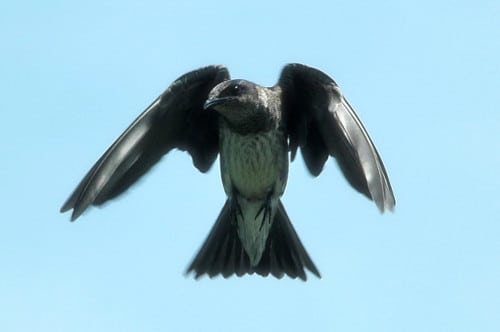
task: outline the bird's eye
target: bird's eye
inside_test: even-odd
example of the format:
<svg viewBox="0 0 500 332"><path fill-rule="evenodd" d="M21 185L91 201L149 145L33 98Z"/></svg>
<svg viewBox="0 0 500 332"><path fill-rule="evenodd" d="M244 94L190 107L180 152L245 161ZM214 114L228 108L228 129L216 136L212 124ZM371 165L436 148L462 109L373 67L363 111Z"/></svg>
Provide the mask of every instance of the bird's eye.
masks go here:
<svg viewBox="0 0 500 332"><path fill-rule="evenodd" d="M247 88L246 86L239 83L234 82L234 83L228 86L222 91L221 96L229 96L236 97L240 96L246 92Z"/></svg>

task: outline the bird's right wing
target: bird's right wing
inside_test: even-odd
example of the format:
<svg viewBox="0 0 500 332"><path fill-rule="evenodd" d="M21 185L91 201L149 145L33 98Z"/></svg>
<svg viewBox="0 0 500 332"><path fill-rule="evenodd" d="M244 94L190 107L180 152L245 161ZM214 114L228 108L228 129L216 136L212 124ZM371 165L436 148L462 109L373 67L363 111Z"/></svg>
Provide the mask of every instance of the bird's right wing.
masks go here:
<svg viewBox="0 0 500 332"><path fill-rule="evenodd" d="M167 153L173 148L188 151L192 157L194 165L202 172L206 172L211 166L216 158L219 151L218 138L218 121L216 113L204 111L203 105L211 89L219 83L229 78L229 71L223 66L209 66L185 74L172 83L163 94L154 101L108 149L100 159L96 162L61 208L61 213L73 209L71 220L75 220L91 205L99 205L119 195L133 184Z"/></svg>
<svg viewBox="0 0 500 332"><path fill-rule="evenodd" d="M372 141L363 125L351 106L344 97L335 81L319 70L299 64L288 64L283 70L278 85L282 92L283 113L286 119L290 147L293 158L299 146L308 168L314 176L319 175L329 155L335 158L348 181L354 188L373 200L376 204L380 211L392 210L395 204L395 200L388 176L382 161Z"/></svg>

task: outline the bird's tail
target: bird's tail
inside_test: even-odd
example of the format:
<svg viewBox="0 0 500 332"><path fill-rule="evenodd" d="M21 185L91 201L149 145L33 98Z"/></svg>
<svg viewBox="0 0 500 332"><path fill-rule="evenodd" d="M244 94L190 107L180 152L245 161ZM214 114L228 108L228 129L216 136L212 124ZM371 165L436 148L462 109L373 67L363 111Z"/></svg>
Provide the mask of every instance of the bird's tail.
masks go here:
<svg viewBox="0 0 500 332"><path fill-rule="evenodd" d="M236 208L228 198L215 224L200 250L189 267L186 273L195 272L195 279L205 274L211 277L221 274L225 278L235 274L239 276L256 273L265 276L271 274L277 278L282 278L285 274L292 278L298 277L303 280L307 280L304 267L320 278L319 272L304 248L287 215L283 205L280 201L268 236L265 249L259 262L256 266L252 266L249 258L243 247L239 237L234 213L230 210Z"/></svg>

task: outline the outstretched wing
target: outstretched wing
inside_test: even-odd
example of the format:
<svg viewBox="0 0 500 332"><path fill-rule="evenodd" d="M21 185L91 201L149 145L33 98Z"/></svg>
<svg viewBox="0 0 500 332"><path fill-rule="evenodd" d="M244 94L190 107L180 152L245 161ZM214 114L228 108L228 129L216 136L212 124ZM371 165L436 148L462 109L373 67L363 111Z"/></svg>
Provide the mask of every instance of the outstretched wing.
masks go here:
<svg viewBox="0 0 500 332"><path fill-rule="evenodd" d="M335 157L344 175L353 187L373 200L381 212L387 210L392 210L395 205L395 198L385 168L377 151L366 130L358 117L343 95L334 80L319 70L299 64L290 64L284 67L278 84L275 88L280 88L282 92L282 100L289 138L290 149L293 159L299 146L309 171L315 176L320 174L329 155Z"/></svg>
<svg viewBox="0 0 500 332"><path fill-rule="evenodd" d="M108 149L89 171L62 207L61 212L73 209L71 220L75 220L91 205L100 205L124 192L144 174L167 153L173 148L188 151L192 157L194 165L202 172L206 172L211 166L219 153L217 112L204 112L203 105L210 90L219 83L230 78L228 71L224 66L209 66L185 74L172 83L163 94L154 101L126 130Z"/></svg>

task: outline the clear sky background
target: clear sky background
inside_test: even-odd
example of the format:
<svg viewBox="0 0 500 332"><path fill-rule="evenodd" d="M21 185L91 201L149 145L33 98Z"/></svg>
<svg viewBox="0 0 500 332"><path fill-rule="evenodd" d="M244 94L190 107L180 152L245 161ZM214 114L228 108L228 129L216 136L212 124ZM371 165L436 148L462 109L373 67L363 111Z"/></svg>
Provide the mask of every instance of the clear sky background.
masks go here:
<svg viewBox="0 0 500 332"><path fill-rule="evenodd" d="M245 1L3 1L0 5L0 207L0 331L483 331L500 331L500 90L500 3L496 1ZM234 78L244 78L268 86L275 84L284 63L299 62L315 66L335 78L366 126L386 164L397 199L396 212L381 215L374 204L350 188L333 160L328 163L320 178L312 179L300 158L292 164L284 204L299 235L322 274L322 280L310 275L308 281L254 277L195 280L183 273L214 223L225 199L217 164L206 176L197 172L186 153L172 152L130 192L101 209L92 208L74 224L57 211L85 173L112 142L172 81L185 72L210 64L227 64Z"/></svg>

